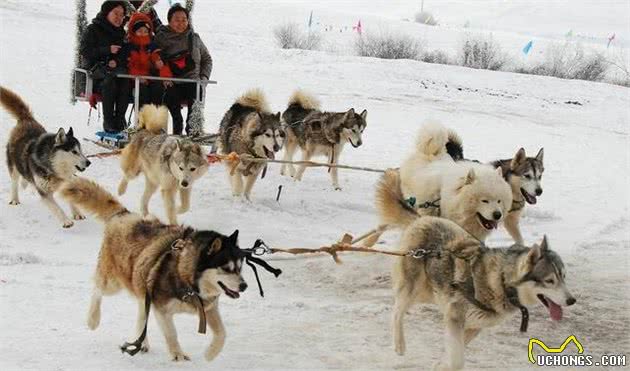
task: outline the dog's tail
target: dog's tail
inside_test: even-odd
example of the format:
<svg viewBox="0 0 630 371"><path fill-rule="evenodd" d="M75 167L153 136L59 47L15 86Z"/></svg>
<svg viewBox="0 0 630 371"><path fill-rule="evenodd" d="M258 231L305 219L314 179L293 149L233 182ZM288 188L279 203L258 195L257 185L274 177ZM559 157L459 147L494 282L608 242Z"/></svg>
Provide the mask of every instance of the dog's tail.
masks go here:
<svg viewBox="0 0 630 371"><path fill-rule="evenodd" d="M298 106L305 110L319 110L321 105L319 100L316 97L301 90L296 90L291 96L288 103L288 107L294 106Z"/></svg>
<svg viewBox="0 0 630 371"><path fill-rule="evenodd" d="M235 102L243 106L252 108L260 112L270 112L270 109L263 91L257 88L248 91L238 98Z"/></svg>
<svg viewBox="0 0 630 371"><path fill-rule="evenodd" d="M429 121L424 123L420 130L416 144L416 150L430 159L439 157L447 153L447 144L450 140L454 143L462 143L458 136L455 132L436 122Z"/></svg>
<svg viewBox="0 0 630 371"><path fill-rule="evenodd" d="M65 183L61 190L62 196L70 203L90 213L95 214L97 218L104 222L109 221L114 215L129 212L115 197L100 186L96 182L83 178L78 177Z"/></svg>
<svg viewBox="0 0 630 371"><path fill-rule="evenodd" d="M144 129L148 131L153 134L160 134L166 131L168 123L168 109L164 106L157 106L152 104L148 104L143 106L139 113L139 129Z"/></svg>
<svg viewBox="0 0 630 371"><path fill-rule="evenodd" d="M31 111L27 104L21 99L21 97L12 91L0 85L0 103L3 107L6 110L13 116L18 120L18 124L33 121L33 116Z"/></svg>
<svg viewBox="0 0 630 371"><path fill-rule="evenodd" d="M411 223L419 217L415 209L404 200L403 194L401 188L400 176L398 170L389 169L381 178L376 191L376 207L380 217L381 223L394 227L405 227Z"/></svg>
<svg viewBox="0 0 630 371"><path fill-rule="evenodd" d="M460 161L464 159L463 148L463 144L461 139L459 135L452 129L448 129L448 140L445 146L446 147L446 151L449 155L454 161Z"/></svg>

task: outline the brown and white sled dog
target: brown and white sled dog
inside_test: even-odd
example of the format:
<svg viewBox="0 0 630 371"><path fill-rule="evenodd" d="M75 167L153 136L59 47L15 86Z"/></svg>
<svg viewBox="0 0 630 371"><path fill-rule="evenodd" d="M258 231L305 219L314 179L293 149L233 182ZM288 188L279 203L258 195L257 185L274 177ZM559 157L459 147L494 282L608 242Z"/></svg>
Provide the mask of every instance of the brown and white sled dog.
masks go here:
<svg viewBox="0 0 630 371"><path fill-rule="evenodd" d="M504 226L516 243L523 244L523 239L520 231L519 224L520 217L526 204L533 205L537 203L537 197L541 195L543 191L541 183L544 170L543 158L544 154L544 148L540 149L535 157L527 157L524 149L521 147L513 158L497 160L489 163L496 168L501 168L504 178L511 188L513 198L512 205L504 222ZM464 158L462 142L457 138L450 138L445 148L454 161L471 161Z"/></svg>
<svg viewBox="0 0 630 371"><path fill-rule="evenodd" d="M453 221L477 238L483 241L495 229L508 213L512 203L512 193L509 186L504 180L501 169L496 169L492 166L471 162L455 162L447 152L445 144L450 140L458 139L454 132L437 123L426 123L421 129L415 151L402 165L399 170L391 172L390 177L395 177L396 181L381 181L377 187L376 205L382 225L393 227L401 226L397 218L398 214L392 213L387 204L383 202L383 194L390 192L387 188L393 186L400 188L405 200L411 200L419 213L424 215L441 216ZM378 239L378 232L366 242L366 246L373 245ZM430 207L422 207L427 202L432 203Z"/></svg>
<svg viewBox="0 0 630 371"><path fill-rule="evenodd" d="M123 176L118 188L118 195L126 193L128 182L142 173L145 177L145 189L141 201L141 212L145 217L148 213L148 205L151 197L159 187L165 206L167 218L170 224L177 224L177 214L181 214L189 210L193 183L204 175L209 168L205 154L200 145L185 139L179 139L165 133L168 120L168 112L165 106L145 105L139 113L139 132L134 135L132 140L123 150L121 156L121 165ZM179 191L181 203L177 210L175 198Z"/></svg>
<svg viewBox="0 0 630 371"><path fill-rule="evenodd" d="M53 196L63 182L74 177L77 171L83 172L91 163L82 152L80 143L74 136L72 127L67 132L61 127L56 134L46 132L45 128L35 120L30 109L26 104L17 94L6 88L0 86L0 104L17 120L17 124L11 131L7 145L7 164L12 183L10 205L16 205L20 204L18 189L21 180L23 187L30 183L36 189L44 203L59 220L65 229L71 227L73 223L57 203ZM85 219L83 215L70 203L73 220Z"/></svg>
<svg viewBox="0 0 630 371"><path fill-rule="evenodd" d="M329 163L336 164L347 141L355 148L362 146L362 134L366 127L367 109L358 114L352 108L345 112L322 112L319 101L314 97L301 91L296 91L290 98L287 109L283 113L282 118L286 126L287 138L284 160L291 161L298 146L302 152L302 161L310 161L313 156L327 156ZM301 182L306 166L301 164L296 172L292 164L283 164L281 171L282 176L288 174ZM340 190L338 179L338 169L334 166L330 171L334 189Z"/></svg>
<svg viewBox="0 0 630 371"><path fill-rule="evenodd" d="M251 156L257 158L275 159L275 155L284 145L285 133L281 125L280 112L274 114L270 110L262 91L258 89L253 89L240 96L225 114L220 123L218 153L227 155L234 152L241 156ZM226 161L226 167L234 197L238 197L242 195L249 201L253 186L260 172L266 167L265 163Z"/></svg>
<svg viewBox="0 0 630 371"><path fill-rule="evenodd" d="M165 337L169 351L174 361L189 360L178 343L176 329L173 322L173 315L182 312L197 313L196 307L184 298L191 288L201 297L208 325L215 335L204 357L210 361L220 353L224 345L226 334L218 309L218 298L223 293L232 298L237 298L247 286L241 274L243 259L238 253L237 230L229 237L213 231L197 230L181 226L163 224L156 220L145 220L141 215L129 212L117 199L94 182L85 179L77 178L64 186L61 192L68 201L93 214L106 225L95 274L95 284L87 321L89 329L96 329L100 323L102 295L111 295L125 289L138 300L137 337L142 333L146 321L145 302L146 292L150 294L151 301L157 321ZM145 337L142 347L144 351L148 351L148 342Z"/></svg>
<svg viewBox="0 0 630 371"><path fill-rule="evenodd" d="M565 267L560 257L549 249L546 236L541 244L530 247L515 245L508 248L487 248L480 245L479 241L450 220L428 216L418 217L417 212L404 201L400 192L395 190L388 193L386 201L393 213L397 213L404 229L399 248L403 252L415 250L420 246L432 252L439 250L440 254L418 259L407 257L396 258L392 274L395 302L392 319L394 349L400 355L404 355L406 346L403 328L403 319L406 312L414 302L438 304L444 316L445 326L445 357L433 368L437 370L458 370L463 368L465 346L485 328L497 325L517 312L521 306L526 307L540 302L547 308L552 320L561 320L563 315L562 307L573 305L576 301L565 285Z"/></svg>

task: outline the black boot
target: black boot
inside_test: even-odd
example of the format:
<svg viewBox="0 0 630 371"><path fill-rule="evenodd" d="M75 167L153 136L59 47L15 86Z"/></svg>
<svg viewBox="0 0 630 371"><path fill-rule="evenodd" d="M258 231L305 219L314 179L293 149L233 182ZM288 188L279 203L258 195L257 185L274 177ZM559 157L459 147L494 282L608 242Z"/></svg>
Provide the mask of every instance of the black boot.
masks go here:
<svg viewBox="0 0 630 371"><path fill-rule="evenodd" d="M103 123L103 129L107 132L116 132L118 126L115 120L115 93L114 84L113 79L108 76L102 81L101 88L102 99L103 115L104 120Z"/></svg>

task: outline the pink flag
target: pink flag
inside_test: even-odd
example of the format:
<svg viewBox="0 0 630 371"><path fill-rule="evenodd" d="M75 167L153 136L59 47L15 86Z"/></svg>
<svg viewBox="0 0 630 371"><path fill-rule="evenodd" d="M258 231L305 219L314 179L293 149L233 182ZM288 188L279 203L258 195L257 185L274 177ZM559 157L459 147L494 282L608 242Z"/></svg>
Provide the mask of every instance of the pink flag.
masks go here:
<svg viewBox="0 0 630 371"><path fill-rule="evenodd" d="M353 30L356 30L359 35L363 34L362 33L362 28L361 21L359 20L356 26L353 26Z"/></svg>

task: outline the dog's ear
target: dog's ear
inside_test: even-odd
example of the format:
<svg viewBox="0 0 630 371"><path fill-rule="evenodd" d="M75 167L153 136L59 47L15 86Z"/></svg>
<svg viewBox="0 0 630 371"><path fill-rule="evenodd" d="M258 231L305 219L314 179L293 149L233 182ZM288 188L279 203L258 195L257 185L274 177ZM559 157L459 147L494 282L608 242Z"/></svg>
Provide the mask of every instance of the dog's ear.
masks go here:
<svg viewBox="0 0 630 371"><path fill-rule="evenodd" d="M500 165L499 167L495 169L496 172L498 176L500 176L502 178L504 177L503 172L503 170Z"/></svg>
<svg viewBox="0 0 630 371"><path fill-rule="evenodd" d="M183 144L181 140L180 139L176 139L175 144L175 151L181 151L183 146Z"/></svg>
<svg viewBox="0 0 630 371"><path fill-rule="evenodd" d="M203 155L202 149L200 145L196 143L195 142L192 146L192 152L200 156L204 156Z"/></svg>
<svg viewBox="0 0 630 371"><path fill-rule="evenodd" d="M544 235L540 247L542 253L547 252L549 250L547 237L548 236Z"/></svg>
<svg viewBox="0 0 630 371"><path fill-rule="evenodd" d="M520 148L515 155L512 160L510 166L510 170L515 171L522 164L526 161L526 154L524 148Z"/></svg>
<svg viewBox="0 0 630 371"><path fill-rule="evenodd" d="M236 245L237 243L239 231L240 230L236 229L231 236L230 235L228 239L232 244Z"/></svg>
<svg viewBox="0 0 630 371"><path fill-rule="evenodd" d="M354 108L350 108L345 114L343 118L344 121L354 116L355 115L355 111Z"/></svg>
<svg viewBox="0 0 630 371"><path fill-rule="evenodd" d="M71 127L69 127L69 129L66 135L69 137L73 137L74 136L73 132L73 128Z"/></svg>
<svg viewBox="0 0 630 371"><path fill-rule="evenodd" d="M244 127L244 131L245 133L244 137L247 138L251 138L254 132L259 128L262 121L262 118L259 113L253 113L249 115Z"/></svg>
<svg viewBox="0 0 630 371"><path fill-rule="evenodd" d="M363 120L366 120L367 115L367 111L365 108L361 113L360 115Z"/></svg>
<svg viewBox="0 0 630 371"><path fill-rule="evenodd" d="M275 115L275 119L279 122L281 121L281 113L280 111Z"/></svg>
<svg viewBox="0 0 630 371"><path fill-rule="evenodd" d="M543 252L542 247L536 244L534 244L530 249L530 250L527 256L527 260L526 261L529 269L531 269L542 256Z"/></svg>
<svg viewBox="0 0 630 371"><path fill-rule="evenodd" d="M545 148L541 148L537 154L535 158L536 160L541 162L542 163L543 163L544 149Z"/></svg>
<svg viewBox="0 0 630 371"><path fill-rule="evenodd" d="M471 168L465 178L464 185L467 185L471 184L475 181L476 177L476 176L475 172L473 168Z"/></svg>
<svg viewBox="0 0 630 371"><path fill-rule="evenodd" d="M222 245L222 241L221 238L215 238L211 244L210 247L208 251L208 255L212 255L218 253L221 249Z"/></svg>
<svg viewBox="0 0 630 371"><path fill-rule="evenodd" d="M60 127L55 137L55 145L57 146L61 145L66 142L66 134L64 129Z"/></svg>

